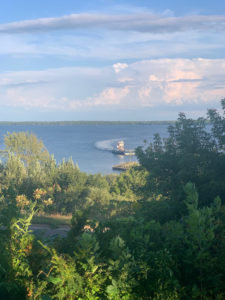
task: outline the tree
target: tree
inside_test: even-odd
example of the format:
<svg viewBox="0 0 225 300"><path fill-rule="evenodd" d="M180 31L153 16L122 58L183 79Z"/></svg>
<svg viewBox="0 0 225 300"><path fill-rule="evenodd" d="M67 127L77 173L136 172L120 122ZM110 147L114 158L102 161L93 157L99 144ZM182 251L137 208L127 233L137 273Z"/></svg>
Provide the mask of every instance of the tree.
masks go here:
<svg viewBox="0 0 225 300"><path fill-rule="evenodd" d="M208 110L208 117L212 125L212 131L214 136L217 141L217 143L220 148L220 149L224 150L225 145L225 99L223 99L222 98L221 103L223 114L224 116L222 116L214 109L212 109Z"/></svg>
<svg viewBox="0 0 225 300"><path fill-rule="evenodd" d="M224 184L225 176L224 172L225 164L225 155L223 150L224 144L225 120L216 110L209 110L208 114L212 124L212 131L204 118L195 120L187 118L184 113L180 113L177 121L174 125L170 125L168 129L169 137L162 142L156 134L155 139L146 150L140 147L135 151L141 165L149 171L149 184L148 191L150 197L152 193L162 194L171 198L179 200L184 197L183 186L189 181L193 182L196 186L199 192L199 201L200 205L207 204L218 195L225 201L225 188ZM222 106L225 110L225 100L222 100Z"/></svg>
<svg viewBox="0 0 225 300"><path fill-rule="evenodd" d="M5 151L8 153L12 153L22 160L27 166L31 166L35 161L39 161L40 163L44 163L50 159L50 156L42 141L40 140L34 135L27 132L15 132L11 133L7 133L4 138L5 147Z"/></svg>
<svg viewBox="0 0 225 300"><path fill-rule="evenodd" d="M4 171L0 173L1 184L2 183L6 185L11 185L9 184L17 185L21 184L26 177L27 175L27 171L25 167L23 162L21 161L19 157L18 157L13 154L9 154L9 157L4 167Z"/></svg>

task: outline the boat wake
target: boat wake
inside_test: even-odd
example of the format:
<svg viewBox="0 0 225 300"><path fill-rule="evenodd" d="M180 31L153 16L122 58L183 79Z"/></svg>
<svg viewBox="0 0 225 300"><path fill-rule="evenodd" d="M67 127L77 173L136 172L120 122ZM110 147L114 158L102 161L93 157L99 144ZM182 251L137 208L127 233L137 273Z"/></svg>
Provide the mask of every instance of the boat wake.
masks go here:
<svg viewBox="0 0 225 300"><path fill-rule="evenodd" d="M99 150L106 151L110 151L110 152L114 149L116 144L121 138L119 139L111 139L99 141L98 140L95 144L95 148Z"/></svg>

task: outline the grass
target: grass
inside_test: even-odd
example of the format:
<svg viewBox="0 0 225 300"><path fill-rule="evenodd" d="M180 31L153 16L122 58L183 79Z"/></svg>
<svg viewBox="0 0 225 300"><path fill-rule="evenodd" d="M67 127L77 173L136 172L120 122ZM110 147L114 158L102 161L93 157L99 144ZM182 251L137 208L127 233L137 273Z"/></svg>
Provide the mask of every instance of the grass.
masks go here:
<svg viewBox="0 0 225 300"><path fill-rule="evenodd" d="M72 215L68 215L52 214L44 214L42 215L37 215L33 217L32 224L43 224L48 225L51 227L56 227L54 228L64 225L70 225L71 223Z"/></svg>
<svg viewBox="0 0 225 300"><path fill-rule="evenodd" d="M126 163L122 163L118 165L113 166L112 169L114 170L125 171L131 168L131 167L135 167L140 165L139 164L138 162L124 162Z"/></svg>

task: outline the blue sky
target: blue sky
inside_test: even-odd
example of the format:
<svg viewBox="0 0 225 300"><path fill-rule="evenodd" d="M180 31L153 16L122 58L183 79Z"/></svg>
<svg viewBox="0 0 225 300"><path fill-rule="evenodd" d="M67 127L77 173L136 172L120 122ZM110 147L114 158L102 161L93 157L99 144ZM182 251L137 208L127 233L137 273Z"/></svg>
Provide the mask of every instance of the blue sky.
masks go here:
<svg viewBox="0 0 225 300"><path fill-rule="evenodd" d="M208 108L219 108L220 99L225 96L225 2L221 1L157 1L103 1L41 0L37 1L23 0L9 0L1 3L0 18L0 120L20 121L27 120L167 120L176 119L178 112L182 111L191 117L203 116Z"/></svg>

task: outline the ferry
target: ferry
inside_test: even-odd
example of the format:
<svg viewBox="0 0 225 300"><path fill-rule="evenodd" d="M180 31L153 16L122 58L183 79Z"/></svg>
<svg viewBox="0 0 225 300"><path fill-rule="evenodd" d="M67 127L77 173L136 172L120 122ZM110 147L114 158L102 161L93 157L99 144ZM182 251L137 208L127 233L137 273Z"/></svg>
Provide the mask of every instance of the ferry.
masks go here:
<svg viewBox="0 0 225 300"><path fill-rule="evenodd" d="M122 141L118 141L117 144L116 148L112 150L113 155L114 154L121 155L135 155L135 154L134 150L125 150L124 141L120 140Z"/></svg>

